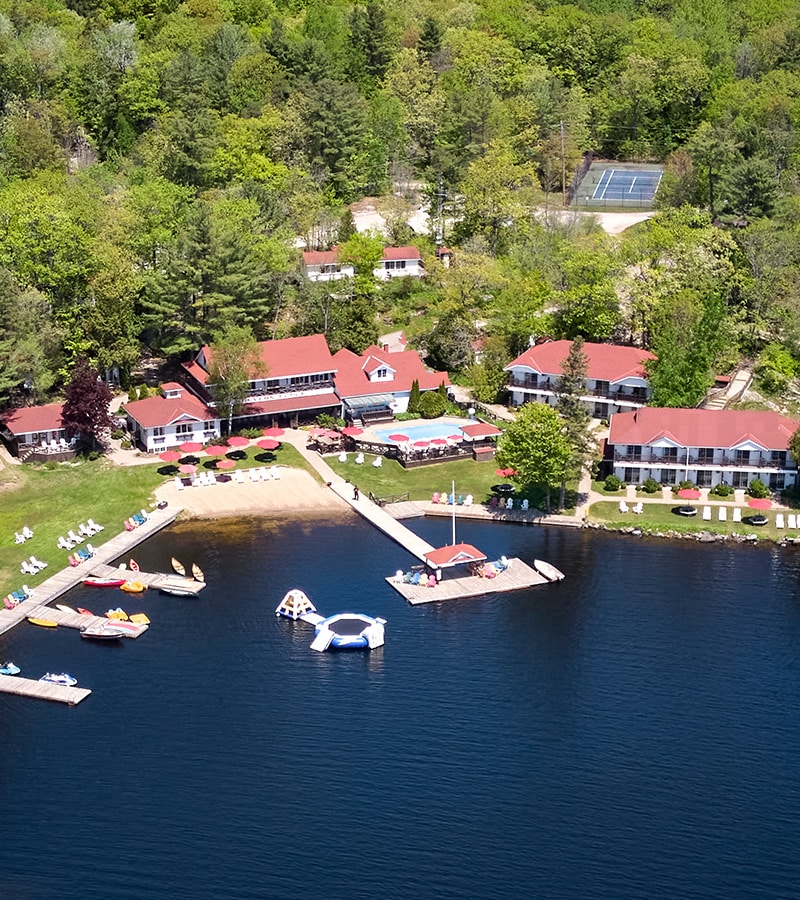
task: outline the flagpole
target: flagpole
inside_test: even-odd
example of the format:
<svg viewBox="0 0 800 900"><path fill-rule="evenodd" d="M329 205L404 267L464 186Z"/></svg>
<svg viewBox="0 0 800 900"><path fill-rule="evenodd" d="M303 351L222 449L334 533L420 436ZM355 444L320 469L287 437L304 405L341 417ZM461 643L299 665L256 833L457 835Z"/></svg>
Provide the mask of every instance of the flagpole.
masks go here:
<svg viewBox="0 0 800 900"><path fill-rule="evenodd" d="M455 499L454 479L451 483L452 509L452 545L456 545L456 524L455 503Z"/></svg>

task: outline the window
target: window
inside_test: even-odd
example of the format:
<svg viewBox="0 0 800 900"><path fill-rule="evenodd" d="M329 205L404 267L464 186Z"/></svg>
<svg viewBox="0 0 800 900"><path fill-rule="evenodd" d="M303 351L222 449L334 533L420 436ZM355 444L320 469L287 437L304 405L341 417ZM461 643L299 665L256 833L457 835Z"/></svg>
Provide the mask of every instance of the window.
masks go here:
<svg viewBox="0 0 800 900"><path fill-rule="evenodd" d="M624 471L624 481L628 484L636 484L639 482L640 472L639 468L626 467Z"/></svg>
<svg viewBox="0 0 800 900"><path fill-rule="evenodd" d="M406 260L386 260L384 264L386 270L406 269Z"/></svg>
<svg viewBox="0 0 800 900"><path fill-rule="evenodd" d="M192 434L194 429L193 423L179 423L176 427L176 435L183 435Z"/></svg>
<svg viewBox="0 0 800 900"><path fill-rule="evenodd" d="M662 454L664 462L677 463L678 459L678 447L665 447Z"/></svg>
<svg viewBox="0 0 800 900"><path fill-rule="evenodd" d="M627 456L634 460L641 460L642 454L642 449L641 445L627 445Z"/></svg>
<svg viewBox="0 0 800 900"><path fill-rule="evenodd" d="M160 436L164 435L164 428L160 426L158 426L153 429L153 436Z"/></svg>
<svg viewBox="0 0 800 900"><path fill-rule="evenodd" d="M770 475L769 482L769 488L773 491L779 491L784 489L785 485L785 473L774 473Z"/></svg>
<svg viewBox="0 0 800 900"><path fill-rule="evenodd" d="M699 462L703 464L712 464L714 459L714 448L699 448L698 455Z"/></svg>
<svg viewBox="0 0 800 900"><path fill-rule="evenodd" d="M609 382L602 380L596 380L595 385L596 391L600 394L607 395L609 392Z"/></svg>
<svg viewBox="0 0 800 900"><path fill-rule="evenodd" d="M712 472L708 470L698 470L696 478L696 483L698 487L710 487L712 483Z"/></svg>
<svg viewBox="0 0 800 900"><path fill-rule="evenodd" d="M742 450L736 449L734 459L736 463L742 465L747 465L750 461L750 450Z"/></svg>
<svg viewBox="0 0 800 900"><path fill-rule="evenodd" d="M676 470L662 470L661 475L661 483L665 485L672 485L676 484L677 480L677 474Z"/></svg>
<svg viewBox="0 0 800 900"><path fill-rule="evenodd" d="M731 483L734 488L746 488L748 484L748 473L744 472L734 472L731 477Z"/></svg>
<svg viewBox="0 0 800 900"><path fill-rule="evenodd" d="M771 462L776 465L783 467L786 465L787 459L787 451L771 451Z"/></svg>
<svg viewBox="0 0 800 900"><path fill-rule="evenodd" d="M341 271L340 265L336 264L323 264L320 268L320 272L323 274L332 274L337 273Z"/></svg>

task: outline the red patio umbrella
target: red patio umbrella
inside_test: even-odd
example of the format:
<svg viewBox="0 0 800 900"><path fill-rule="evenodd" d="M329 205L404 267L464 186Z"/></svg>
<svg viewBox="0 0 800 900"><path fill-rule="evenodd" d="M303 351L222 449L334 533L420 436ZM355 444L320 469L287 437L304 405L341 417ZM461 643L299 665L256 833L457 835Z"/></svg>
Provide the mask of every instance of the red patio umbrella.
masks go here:
<svg viewBox="0 0 800 900"><path fill-rule="evenodd" d="M399 433L389 435L388 440L398 443L405 443L410 440L408 436L404 434Z"/></svg>
<svg viewBox="0 0 800 900"><path fill-rule="evenodd" d="M206 453L211 456L223 456L227 453L229 448L223 445L211 445L205 448Z"/></svg>
<svg viewBox="0 0 800 900"><path fill-rule="evenodd" d="M262 439L257 442L257 446L261 449L266 450L275 450L280 446L280 442L276 440L270 439Z"/></svg>
<svg viewBox="0 0 800 900"><path fill-rule="evenodd" d="M159 456L163 461L168 462L175 462L180 459L182 454L177 451L168 450L160 453Z"/></svg>
<svg viewBox="0 0 800 900"><path fill-rule="evenodd" d="M748 506L753 509L761 509L763 510L771 508L772 504L770 500L765 498L749 498L747 501Z"/></svg>
<svg viewBox="0 0 800 900"><path fill-rule="evenodd" d="M413 443L413 447L420 449L426 448L430 445L430 441L426 440L418 440Z"/></svg>
<svg viewBox="0 0 800 900"><path fill-rule="evenodd" d="M460 442L464 439L462 434L453 434L447 436L446 440L449 442L454 443Z"/></svg>
<svg viewBox="0 0 800 900"><path fill-rule="evenodd" d="M227 459L221 459L216 461L216 469L230 469L235 467L237 463L233 460Z"/></svg>
<svg viewBox="0 0 800 900"><path fill-rule="evenodd" d="M701 498L701 491L698 489L685 488L680 490L679 489L677 496L682 499L696 500Z"/></svg>
<svg viewBox="0 0 800 900"><path fill-rule="evenodd" d="M241 436L232 436L227 439L228 446L233 447L245 447L249 445L250 441L248 438Z"/></svg>
<svg viewBox="0 0 800 900"><path fill-rule="evenodd" d="M270 438L278 438L283 437L285 433L283 428L277 427L270 427L264 429L263 432L264 436Z"/></svg>
<svg viewBox="0 0 800 900"><path fill-rule="evenodd" d="M197 470L197 466L192 464L183 464L178 467L180 473L187 474L194 474Z"/></svg>
<svg viewBox="0 0 800 900"><path fill-rule="evenodd" d="M198 442L187 441L179 445L181 451L185 453L190 453L197 452L201 450L203 445Z"/></svg>
<svg viewBox="0 0 800 900"><path fill-rule="evenodd" d="M435 446L446 446L448 442L445 438L432 438L429 443Z"/></svg>
<svg viewBox="0 0 800 900"><path fill-rule="evenodd" d="M354 437L363 434L363 429L355 426L350 426L343 428L341 433L345 435Z"/></svg>

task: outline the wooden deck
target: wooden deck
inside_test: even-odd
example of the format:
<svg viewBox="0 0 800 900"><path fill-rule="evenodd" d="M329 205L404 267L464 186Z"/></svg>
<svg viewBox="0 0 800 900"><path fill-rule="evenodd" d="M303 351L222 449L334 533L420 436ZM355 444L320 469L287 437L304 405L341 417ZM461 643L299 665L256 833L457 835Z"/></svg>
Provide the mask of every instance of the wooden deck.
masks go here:
<svg viewBox="0 0 800 900"><path fill-rule="evenodd" d="M553 525L565 527L583 527L584 523L581 517L563 514L553 514L547 515L536 509L522 510L489 507L483 504L468 506L456 506L456 519L476 519L501 523L537 525ZM424 507L424 515L432 517L452 517L452 505L427 503Z"/></svg>
<svg viewBox="0 0 800 900"><path fill-rule="evenodd" d="M91 574L107 573L109 569L118 575L120 570L107 565L112 561L128 553L131 549L149 538L174 521L182 509L177 506L170 506L163 510L154 509L144 523L132 531L123 531L102 543L104 531L94 537L93 542L97 547L97 555L78 566L65 568L56 572L34 589L32 597L10 610L0 608L0 634L4 633L32 614L31 609L46 606L79 584ZM43 618L52 618L50 608L44 611Z"/></svg>
<svg viewBox="0 0 800 900"><path fill-rule="evenodd" d="M394 576L386 578L387 583L405 598L410 604L415 605L471 597L475 597L545 585L549 583L543 576L518 558L510 560L511 566L491 579L470 575L450 575L446 569L442 579L435 587L417 586L396 581ZM463 566L449 571L465 571Z"/></svg>
<svg viewBox="0 0 800 900"><path fill-rule="evenodd" d="M0 692L65 703L69 705L76 705L91 694L92 690L75 686L71 687L14 676L0 675Z"/></svg>
<svg viewBox="0 0 800 900"><path fill-rule="evenodd" d="M63 611L52 607L40 606L33 606L28 611L28 616L56 622L59 627L65 627L79 630L91 625L107 624L111 625L120 624L111 619L96 615L90 616L82 614ZM148 624L138 625L128 622L122 623L126 638L137 638L150 628ZM115 599L119 595L115 594Z"/></svg>
<svg viewBox="0 0 800 900"><path fill-rule="evenodd" d="M134 572L128 569L124 571L112 566L100 564L93 567L90 572L84 573L84 577L90 575L102 578L118 578L123 576L128 578L132 581L139 581L151 588L157 587L161 582L167 581L173 586L182 586L198 592L206 587L205 582L199 582L191 578L179 576L175 573L147 573L142 571ZM126 594L130 597L136 597L136 594Z"/></svg>

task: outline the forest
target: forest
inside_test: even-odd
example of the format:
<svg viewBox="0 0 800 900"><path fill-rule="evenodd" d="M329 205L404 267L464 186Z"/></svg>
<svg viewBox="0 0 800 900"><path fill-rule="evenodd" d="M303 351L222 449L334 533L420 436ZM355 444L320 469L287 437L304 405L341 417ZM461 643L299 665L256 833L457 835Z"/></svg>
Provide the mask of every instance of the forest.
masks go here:
<svg viewBox="0 0 800 900"><path fill-rule="evenodd" d="M78 359L86 357L101 370L117 368L124 387L144 354L180 359L229 327L246 328L258 339L325 332L331 347L361 350L382 331L401 327L433 365L474 386L479 399L493 399L503 381L502 368L534 335L636 343L659 356L652 375L656 404L695 405L714 375L751 359L765 395L790 405L792 380L800 367L800 6L793 0L414 0L405 3L302 0L0 0L0 403L37 403L61 394ZM586 154L609 160L660 162L666 165L655 217L617 236L606 235L590 218L560 214L562 181L570 182ZM429 277L376 284L370 273L384 243L411 243L424 253ZM303 276L298 238L311 250L339 245L358 273L348 284L310 284ZM364 197L389 198L389 234L383 237L355 233L348 205ZM415 235L404 222L412 190L422 196L444 233ZM447 270L435 259L436 236L456 252ZM484 338L482 362L474 365L473 341Z"/></svg>

